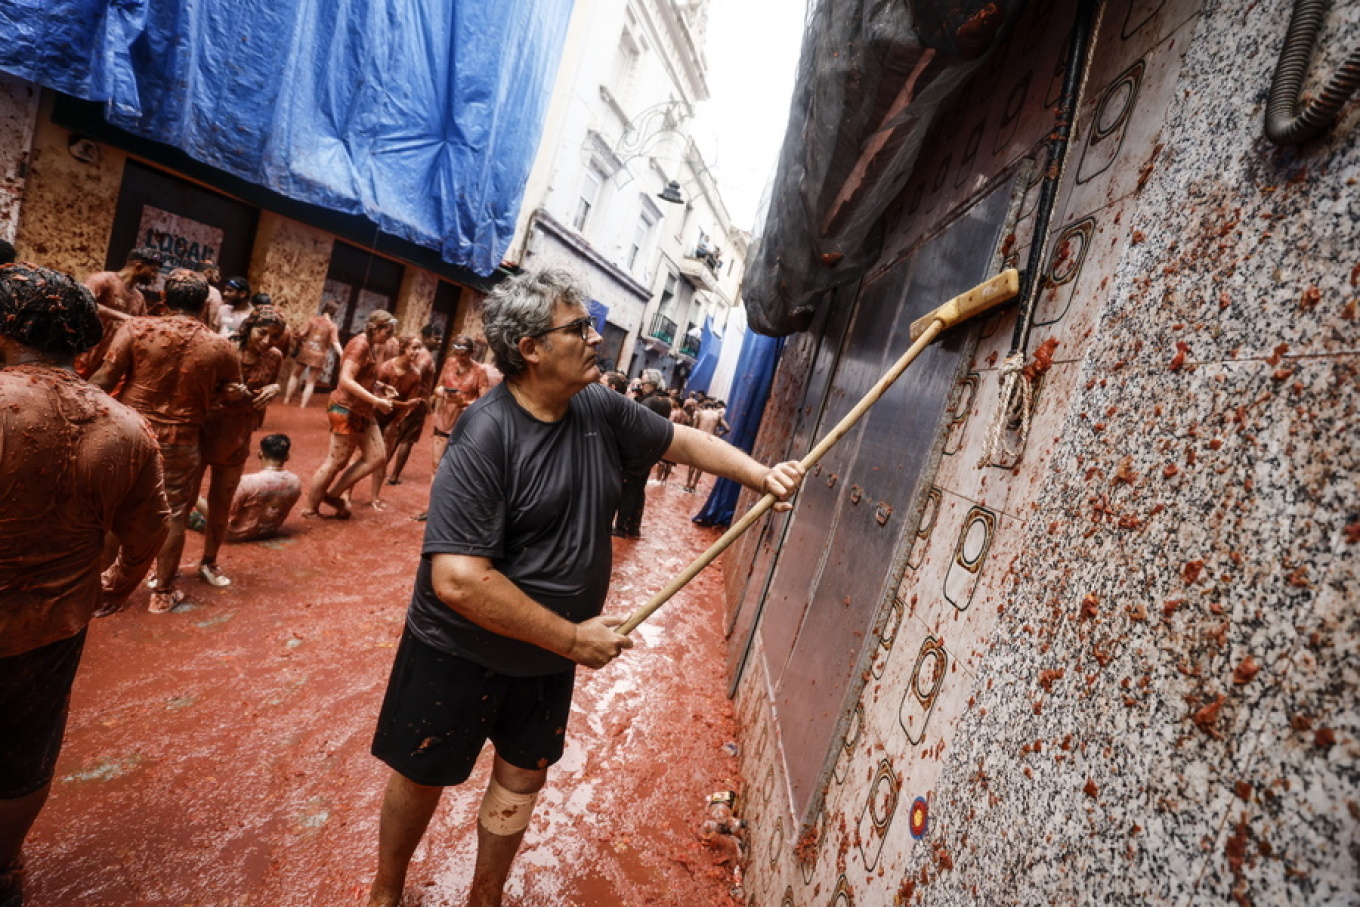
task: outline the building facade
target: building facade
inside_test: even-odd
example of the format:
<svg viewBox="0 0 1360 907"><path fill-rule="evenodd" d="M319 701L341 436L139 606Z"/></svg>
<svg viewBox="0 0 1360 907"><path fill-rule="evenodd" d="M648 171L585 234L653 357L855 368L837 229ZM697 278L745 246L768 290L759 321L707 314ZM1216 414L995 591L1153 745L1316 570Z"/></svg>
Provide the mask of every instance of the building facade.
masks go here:
<svg viewBox="0 0 1360 907"><path fill-rule="evenodd" d="M542 143L531 174L508 264L521 267L565 266L586 280L603 341L600 353L606 364L635 377L645 368L659 368L670 386L682 387L696 363L706 317L724 334L740 333L741 317L726 331L738 298L747 239L730 221L707 165L690 132L696 106L709 97L703 48L707 3L670 0L584 0L575 6ZM740 348L739 340L722 348Z"/></svg>

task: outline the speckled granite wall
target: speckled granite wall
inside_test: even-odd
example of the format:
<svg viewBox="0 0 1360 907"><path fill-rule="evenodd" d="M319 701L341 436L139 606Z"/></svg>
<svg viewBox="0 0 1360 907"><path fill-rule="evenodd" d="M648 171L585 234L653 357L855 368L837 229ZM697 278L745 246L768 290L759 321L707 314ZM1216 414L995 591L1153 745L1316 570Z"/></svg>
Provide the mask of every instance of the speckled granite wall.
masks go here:
<svg viewBox="0 0 1360 907"><path fill-rule="evenodd" d="M400 319L402 334L417 334L429 320L438 286L438 277L433 273L408 265L405 270L394 314Z"/></svg>
<svg viewBox="0 0 1360 907"><path fill-rule="evenodd" d="M751 659L736 700L743 725L744 815L751 824L745 886L750 905L1155 903L1360 904L1360 614L1355 562L1360 548L1360 462L1355 431L1360 369L1360 112L1353 102L1331 137L1297 153L1275 149L1260 136L1265 97L1288 16L1287 4L1110 3L1102 18L1078 134L1054 222L1055 249L1030 348L1052 337L1059 344L1040 391L1029 447L1014 470L976 467L998 393L997 363L1009 347L1013 315L983 323L972 365L956 387L947 438L919 530L906 542L901 587L871 632L863 687L812 828L794 822L762 661ZM944 123L934 153L944 158L962 142L1014 161L1029 152L1024 119L1051 116L1044 85L1029 93L1018 118L1008 90L1019 82L1015 60L992 63L989 93L972 98L968 116ZM966 177L935 179L908 185L884 258L899 254L975 189ZM1360 8L1338 3L1323 34L1312 85L1360 42ZM1040 11L1063 35L1071 6L1057 1ZM1027 209L1005 250L1024 254Z"/></svg>
<svg viewBox="0 0 1360 907"><path fill-rule="evenodd" d="M38 106L38 90L30 84L7 75L0 74L0 238L12 241L16 232L22 203Z"/></svg>
<svg viewBox="0 0 1360 907"><path fill-rule="evenodd" d="M264 289L282 310L293 328L298 329L318 311L335 238L332 234L268 211L261 211L255 238L248 278L254 286Z"/></svg>
<svg viewBox="0 0 1360 907"><path fill-rule="evenodd" d="M72 133L50 123L51 95L43 97L34 133L15 244L21 257L68 273L81 280L90 273L105 270L111 229L127 156L109 147L101 147L98 157L91 163L76 160L67 149Z"/></svg>

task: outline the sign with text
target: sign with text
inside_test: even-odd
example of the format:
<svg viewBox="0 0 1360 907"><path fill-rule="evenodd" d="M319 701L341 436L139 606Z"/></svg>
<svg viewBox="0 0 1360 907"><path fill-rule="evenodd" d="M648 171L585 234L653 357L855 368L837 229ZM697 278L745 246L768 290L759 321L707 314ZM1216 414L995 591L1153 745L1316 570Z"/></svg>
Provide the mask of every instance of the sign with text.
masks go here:
<svg viewBox="0 0 1360 907"><path fill-rule="evenodd" d="M163 274L180 267L197 270L203 260L217 260L224 235L224 230L144 204L135 246L148 246L161 251L164 256Z"/></svg>

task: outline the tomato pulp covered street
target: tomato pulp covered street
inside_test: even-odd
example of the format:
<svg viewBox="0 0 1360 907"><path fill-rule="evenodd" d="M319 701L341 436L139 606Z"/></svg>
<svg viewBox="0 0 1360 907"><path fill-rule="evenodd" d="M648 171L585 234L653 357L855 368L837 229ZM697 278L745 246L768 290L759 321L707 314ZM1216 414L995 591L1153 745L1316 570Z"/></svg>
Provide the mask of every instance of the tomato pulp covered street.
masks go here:
<svg viewBox="0 0 1360 907"><path fill-rule="evenodd" d="M367 750L408 601L424 525L410 518L425 507L429 478L427 436L410 458L401 485L384 488L385 511L368 508L368 481L356 488L352 521L289 519L280 538L223 547L218 563L234 584L219 590L198 581L194 573L203 538L191 532L181 568L181 585L191 603L168 615L149 614L142 590L122 613L94 622L73 695L70 723L51 798L26 844L29 902L35 905L319 905L362 903L376 862L378 816L387 770ZM733 866L699 838L709 793L737 786L736 734L723 676L720 574L715 566L633 634L637 646L600 672L580 669L565 758L550 775L508 885L507 905L732 904ZM629 613L708 545L717 533L690 523L712 481L706 478L698 495L652 485L642 541L617 540L609 613ZM489 747L468 785L448 790L413 864L405 904L462 904L475 851L475 817L490 764ZM294 440L290 469L306 480L323 457L328 437L319 399L308 409L271 406L263 432L287 432Z"/></svg>

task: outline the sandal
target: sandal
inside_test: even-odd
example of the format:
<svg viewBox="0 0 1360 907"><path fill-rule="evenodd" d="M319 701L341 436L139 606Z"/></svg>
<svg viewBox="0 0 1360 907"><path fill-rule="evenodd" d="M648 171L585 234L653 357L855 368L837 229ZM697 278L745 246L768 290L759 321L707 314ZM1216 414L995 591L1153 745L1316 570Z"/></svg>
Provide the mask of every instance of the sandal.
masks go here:
<svg viewBox="0 0 1360 907"><path fill-rule="evenodd" d="M155 590L151 594L148 611L152 613L167 613L172 611L186 600L182 591L172 588Z"/></svg>
<svg viewBox="0 0 1360 907"><path fill-rule="evenodd" d="M210 585L217 587L225 587L231 585L231 579L219 571L215 563L201 562L198 569L199 574L202 579Z"/></svg>

